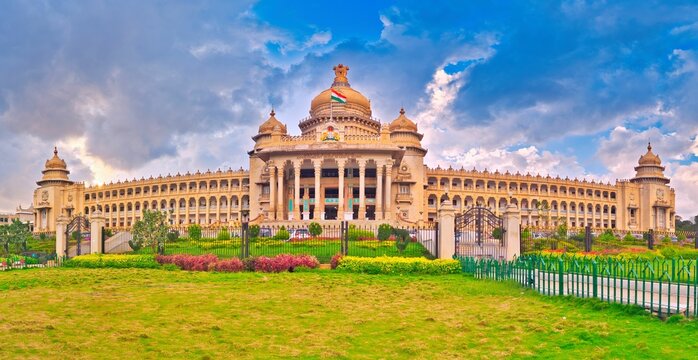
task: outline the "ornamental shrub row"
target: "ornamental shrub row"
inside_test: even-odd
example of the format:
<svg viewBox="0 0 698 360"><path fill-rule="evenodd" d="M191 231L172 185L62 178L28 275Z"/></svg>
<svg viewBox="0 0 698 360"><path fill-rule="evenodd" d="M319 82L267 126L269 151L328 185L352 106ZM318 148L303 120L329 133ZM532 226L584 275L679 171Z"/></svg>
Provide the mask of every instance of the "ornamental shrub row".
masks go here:
<svg viewBox="0 0 698 360"><path fill-rule="evenodd" d="M182 254L180 255L159 255L155 258L158 264L173 264L182 270L199 271L238 272L244 271L273 272L284 272L289 271L293 272L297 268L303 268L314 269L319 267L319 262L316 257L308 255L295 255L281 254L271 258L267 257L248 258L242 260L235 258L220 260L214 254L200 255L190 255Z"/></svg>
<svg viewBox="0 0 698 360"><path fill-rule="evenodd" d="M87 255L82 255L71 258L62 264L66 267L79 268L159 268L160 264L154 259L152 255L136 255L98 254L91 254Z"/></svg>
<svg viewBox="0 0 698 360"><path fill-rule="evenodd" d="M461 273L461 268L460 264L457 260L449 259L443 259L429 260L425 258L418 258L386 257L388 256L370 258L346 256L339 259L333 259L333 266L336 261L336 270L356 273L379 274L425 274L436 275Z"/></svg>

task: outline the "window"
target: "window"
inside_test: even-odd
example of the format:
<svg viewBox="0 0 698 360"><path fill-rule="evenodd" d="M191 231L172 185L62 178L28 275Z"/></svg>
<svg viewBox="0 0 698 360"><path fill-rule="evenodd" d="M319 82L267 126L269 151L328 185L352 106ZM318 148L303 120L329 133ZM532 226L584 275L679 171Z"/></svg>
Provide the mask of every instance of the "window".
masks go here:
<svg viewBox="0 0 698 360"><path fill-rule="evenodd" d="M399 193L402 194L410 194L410 186L407 184L401 184L399 188Z"/></svg>

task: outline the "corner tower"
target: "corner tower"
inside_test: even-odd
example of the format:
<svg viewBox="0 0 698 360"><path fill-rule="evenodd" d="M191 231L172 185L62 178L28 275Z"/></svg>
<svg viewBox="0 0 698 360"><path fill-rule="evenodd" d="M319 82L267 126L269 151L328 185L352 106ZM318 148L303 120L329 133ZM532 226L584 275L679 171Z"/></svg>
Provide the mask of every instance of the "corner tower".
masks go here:
<svg viewBox="0 0 698 360"><path fill-rule="evenodd" d="M35 183L39 186L34 192L33 206L35 219L34 222L36 231L55 231L56 227L55 222L58 216L64 215L69 217L75 215L75 209L80 209L82 201L81 197L85 186L81 183L75 183L69 179L70 172L67 168L66 162L58 156L58 150L54 147L54 154L52 158L46 161L44 170L42 170L43 177Z"/></svg>
<svg viewBox="0 0 698 360"><path fill-rule="evenodd" d="M675 226L673 220L675 216L675 190L668 186L670 180L664 174L665 169L659 156L653 153L651 144L648 144L646 153L640 157L638 164L635 168L636 174L629 182L635 185L635 190L629 194L629 211L630 225L635 225L641 229L652 229L662 231L673 231Z"/></svg>

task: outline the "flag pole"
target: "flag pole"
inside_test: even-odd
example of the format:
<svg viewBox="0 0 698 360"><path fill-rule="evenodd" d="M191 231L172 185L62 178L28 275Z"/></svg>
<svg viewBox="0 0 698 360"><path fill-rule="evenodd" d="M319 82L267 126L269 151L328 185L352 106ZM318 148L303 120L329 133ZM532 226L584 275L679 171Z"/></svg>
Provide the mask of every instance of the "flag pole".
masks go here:
<svg viewBox="0 0 698 360"><path fill-rule="evenodd" d="M330 111L331 109L330 116L330 123L332 122L333 114L333 109L332 104L333 106L332 93L332 89L330 95L331 95L330 104Z"/></svg>

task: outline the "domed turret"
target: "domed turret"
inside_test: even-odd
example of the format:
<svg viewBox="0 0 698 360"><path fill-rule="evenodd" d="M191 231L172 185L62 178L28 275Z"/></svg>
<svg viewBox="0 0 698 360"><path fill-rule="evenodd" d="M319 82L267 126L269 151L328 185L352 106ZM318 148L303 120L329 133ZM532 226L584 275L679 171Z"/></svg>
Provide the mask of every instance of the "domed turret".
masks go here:
<svg viewBox="0 0 698 360"><path fill-rule="evenodd" d="M417 132L418 130L416 123L406 117L404 108L401 108L400 115L396 119L392 121L389 127L390 131L408 131Z"/></svg>
<svg viewBox="0 0 698 360"><path fill-rule="evenodd" d="M68 174L70 173L67 169L66 162L62 159L58 157L58 151L56 147L54 147L54 155L51 159L47 160L45 164L45 169L41 171L43 175L41 180L37 181L37 184L41 186L49 184L63 183L72 184L72 181L69 180Z"/></svg>
<svg viewBox="0 0 698 360"><path fill-rule="evenodd" d="M640 157L639 161L639 165L661 165L661 159L656 155L652 152L652 148L650 143L648 143L647 152L646 154Z"/></svg>
<svg viewBox="0 0 698 360"><path fill-rule="evenodd" d="M635 167L636 175L631 181L634 182L651 182L664 184L668 184L670 180L664 176L663 172L666 168L661 165L661 161L660 157L652 152L652 146L648 142L647 153L641 156L638 162L638 166Z"/></svg>
<svg viewBox="0 0 698 360"><path fill-rule="evenodd" d="M278 126L280 131L285 134L287 133L287 127L277 119L275 117L275 111L272 109L270 113L270 117L259 127L258 134L264 134L273 132L274 128Z"/></svg>

